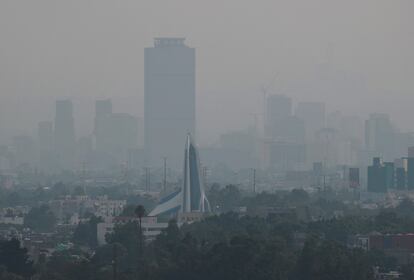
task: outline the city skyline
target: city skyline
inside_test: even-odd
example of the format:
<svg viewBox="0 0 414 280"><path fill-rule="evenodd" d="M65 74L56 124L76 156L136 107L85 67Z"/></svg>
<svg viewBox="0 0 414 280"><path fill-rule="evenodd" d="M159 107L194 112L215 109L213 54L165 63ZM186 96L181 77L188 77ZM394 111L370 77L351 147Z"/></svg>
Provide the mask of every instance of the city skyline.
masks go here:
<svg viewBox="0 0 414 280"><path fill-rule="evenodd" d="M414 279L414 84L413 0L320 0L302 1L280 0L213 0L205 1L183 0L110 0L30 1L0 0L0 280L102 280L172 280L289 280L350 279L355 280Z"/></svg>
<svg viewBox="0 0 414 280"><path fill-rule="evenodd" d="M198 49L197 90L199 96L197 103L201 145L214 143L218 135L233 128L240 129L247 123L254 124L250 114L262 113L262 86L277 94L289 95L295 101L324 101L331 111L339 110L350 115L358 115L364 119L372 112L387 112L403 130L411 130L411 115L413 62L411 52L413 41L410 31L412 20L408 12L413 4L406 1L350 1L334 4L329 1L316 0L311 3L293 3L289 1L263 2L255 5L242 1L226 1L219 9L215 1L198 5L182 0L163 8L161 3L112 3L108 1L95 2L78 9L79 2L53 4L48 7L49 1L43 0L28 4L30 8L23 10L21 4L7 0L0 4L0 15L5 24L0 25L0 34L3 42L0 71L0 138L28 132L37 125L33 120L45 120L53 118L53 101L70 97L76 108L77 134L84 136L93 129L93 114L90 110L96 99L113 98L114 109L143 119L144 61L143 50L152 43L153 36L182 36L187 38L188 44ZM15 126L10 126L6 120L15 112L20 112L14 119ZM247 12L232 14L233 6ZM185 13L183 7L191 9L192 13ZM20 113L31 111L32 117ZM371 102L357 102L360 98Z"/></svg>

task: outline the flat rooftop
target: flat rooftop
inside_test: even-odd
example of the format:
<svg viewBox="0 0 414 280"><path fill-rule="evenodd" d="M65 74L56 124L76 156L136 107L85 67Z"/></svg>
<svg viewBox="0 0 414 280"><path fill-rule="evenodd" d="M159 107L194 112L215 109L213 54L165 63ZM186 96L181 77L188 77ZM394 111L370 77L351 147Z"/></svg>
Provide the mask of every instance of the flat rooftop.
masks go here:
<svg viewBox="0 0 414 280"><path fill-rule="evenodd" d="M180 46L185 46L184 42L185 40L185 38L181 37L156 37L158 38L154 38L154 46L157 47L163 47Z"/></svg>

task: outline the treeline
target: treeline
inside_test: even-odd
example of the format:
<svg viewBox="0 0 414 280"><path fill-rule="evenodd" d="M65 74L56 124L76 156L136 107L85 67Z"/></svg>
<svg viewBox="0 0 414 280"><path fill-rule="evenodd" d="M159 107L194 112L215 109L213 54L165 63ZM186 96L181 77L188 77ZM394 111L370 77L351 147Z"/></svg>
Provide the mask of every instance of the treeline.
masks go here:
<svg viewBox="0 0 414 280"><path fill-rule="evenodd" d="M82 195L89 195L91 198L106 195L109 199L120 200L126 200L128 204L141 204L148 208L148 209L155 206L156 202L150 195L131 195L132 191L137 189L137 186L126 183L104 187L102 186L88 186L84 187L83 185L59 182L47 187L43 186L19 185L11 189L4 189L0 188L0 208L6 207L25 206L35 207L41 204L47 204L50 200L59 199L65 196L71 195L75 196Z"/></svg>
<svg viewBox="0 0 414 280"><path fill-rule="evenodd" d="M11 261L5 266L9 277L32 277L39 280L112 279L154 279L200 280L215 279L219 280L244 279L292 279L296 280L329 279L373 279L373 267L376 263L368 254L360 250L351 250L338 243L324 240L314 236L308 239L303 249L296 248L290 235L295 229L291 227L282 234L278 233L281 225L270 223L263 219L255 219L247 217L240 218L236 215L231 213L208 219L204 222L188 225L180 229L174 221L170 222L168 228L159 235L154 242L140 246L141 237L137 223L130 223L116 228L114 233L108 237L110 244L97 248L93 254L88 254L76 248L55 253L49 258L35 267L33 273L27 267L24 271L14 270ZM24 257L20 263L32 267L30 262L24 262ZM206 227L211 229L204 233Z"/></svg>
<svg viewBox="0 0 414 280"><path fill-rule="evenodd" d="M115 279L120 280L145 279L161 280L248 279L284 279L288 280L339 279L374 279L373 267L377 266L387 270L399 270L404 272L403 279L414 279L414 270L412 266L398 267L394 259L379 252L368 252L358 249L347 248L346 243L349 235L374 231L390 233L414 232L414 204L409 200L405 200L394 209L385 209L365 215L347 215L343 217L306 221L288 216L278 216L270 218L262 218L230 212L209 217L203 221L178 227L175 221L170 221L169 226L152 242L145 242L141 235L138 221L116 226L114 232L106 237L109 244L98 247L96 237L96 224L101 220L91 215L89 222L80 224L75 232L73 239L76 246L70 250L56 251L50 257L42 259L35 265L28 260L26 251L17 246L15 240L0 242L0 279L5 279L64 280L82 279L87 280ZM217 196L211 198L219 206L222 199L235 199L233 206L246 205L253 207L259 205L288 207L307 204L323 208L327 211L347 206L333 200L312 197L300 190L275 194L262 194L250 197L236 194L238 188L229 187L218 190ZM124 214L140 216L133 208L127 207ZM298 233L306 237L304 245L297 237ZM43 209L34 213L46 215L48 210ZM19 257L15 259L11 258L16 252ZM2 246L13 242L13 246Z"/></svg>
<svg viewBox="0 0 414 280"><path fill-rule="evenodd" d="M362 250L347 248L344 236L349 233L374 229L382 229L386 231L407 230L414 225L414 219L409 226L404 219L403 208L398 208L391 212L383 212L371 217L347 217L306 223L293 219L270 219L246 216L242 217L235 213L228 213L208 218L204 221L178 227L175 221L171 221L168 227L151 243L143 242L138 223L133 222L117 226L114 232L107 239L109 244L97 248L92 252L83 251L79 247L55 253L49 258L39 263L34 267L33 279L44 280L69 280L82 279L86 280L109 279L127 280L138 279L171 280L238 279L287 279L291 280L336 279L374 279L373 267L379 266L387 270L398 269L405 272L404 279L413 279L414 275L411 266L398 267L395 261L380 252L366 252ZM295 238L297 233L305 233L307 237L304 245L300 246ZM91 219L90 228L97 221Z"/></svg>

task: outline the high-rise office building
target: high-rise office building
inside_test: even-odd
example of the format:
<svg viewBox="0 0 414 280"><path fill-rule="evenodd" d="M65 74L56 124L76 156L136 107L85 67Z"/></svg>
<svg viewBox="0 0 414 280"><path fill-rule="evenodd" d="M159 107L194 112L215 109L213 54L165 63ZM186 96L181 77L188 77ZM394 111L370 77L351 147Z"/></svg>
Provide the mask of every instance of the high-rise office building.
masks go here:
<svg viewBox="0 0 414 280"><path fill-rule="evenodd" d="M384 164L386 175L386 183L387 189L391 189L395 187L395 169L394 162L384 162Z"/></svg>
<svg viewBox="0 0 414 280"><path fill-rule="evenodd" d="M95 103L95 117L98 119L109 115L112 114L112 103L111 99L105 99L103 100L97 100Z"/></svg>
<svg viewBox="0 0 414 280"><path fill-rule="evenodd" d="M358 168L352 167L354 168L349 168L349 172L348 177L349 175L349 187L352 188L359 188L360 186L360 179L359 168Z"/></svg>
<svg viewBox="0 0 414 280"><path fill-rule="evenodd" d="M292 115L292 99L284 95L270 95L267 99L265 134L267 142L269 158L268 163L271 168L279 170L289 170L297 168L305 162L305 129L303 120L302 120L297 117Z"/></svg>
<svg viewBox="0 0 414 280"><path fill-rule="evenodd" d="M300 119L295 116L292 116L292 103L291 98L283 95L270 95L267 99L266 122L265 131L265 135L269 138L276 141L280 141L299 144L303 144L305 140L305 129L303 120Z"/></svg>
<svg viewBox="0 0 414 280"><path fill-rule="evenodd" d="M382 193L387 193L388 188L392 187L391 183L393 179L394 174L391 170L391 165L382 163L381 158L377 157L373 159L373 164L370 166L368 166L367 174L368 176L367 189L369 192Z"/></svg>
<svg viewBox="0 0 414 280"><path fill-rule="evenodd" d="M95 115L94 130L96 145L97 150L101 150L104 149L103 144L104 141L103 130L102 126L104 126L105 118L106 118L112 114L112 102L109 98L105 100L97 100L95 103Z"/></svg>
<svg viewBox="0 0 414 280"><path fill-rule="evenodd" d="M57 159L58 168L63 169L70 170L75 167L76 147L75 132L73 112L73 103L69 100L57 100L56 105L54 135L54 143L56 159Z"/></svg>
<svg viewBox="0 0 414 280"><path fill-rule="evenodd" d="M95 104L95 127L94 131L95 137L97 155L99 159L98 167L111 167L127 161L129 157L127 152L137 148L138 138L138 121L135 117L125 113L113 113L112 106L112 102L109 98L105 100L97 100Z"/></svg>
<svg viewBox="0 0 414 280"><path fill-rule="evenodd" d="M269 123L282 119L289 117L292 115L292 101L290 97L283 95L269 95L267 98L266 119L267 122Z"/></svg>
<svg viewBox="0 0 414 280"><path fill-rule="evenodd" d="M400 190L402 190L406 189L406 172L404 168L400 167L397 167L395 173L396 171L396 188Z"/></svg>
<svg viewBox="0 0 414 280"><path fill-rule="evenodd" d="M407 168L407 175L406 173L407 181L407 187L409 190L413 190L414 188L414 147L409 147L408 149Z"/></svg>
<svg viewBox="0 0 414 280"><path fill-rule="evenodd" d="M367 151L376 156L381 156L387 160L392 160L396 157L394 152L395 150L395 131L393 126L388 115L384 114L374 113L376 114L370 114L369 119L365 123L365 143Z"/></svg>
<svg viewBox="0 0 414 280"><path fill-rule="evenodd" d="M307 166L310 166L313 162L318 161L322 161L321 155L323 152L320 148L320 144L317 140L318 135L316 134L325 127L325 107L324 103L318 102L299 102L296 108L295 115L304 122L305 134L306 150L305 148L306 155L305 157Z"/></svg>
<svg viewBox="0 0 414 280"><path fill-rule="evenodd" d="M325 104L320 102L299 102L296 109L296 116L303 120L305 124L306 136L306 141L314 141L316 137L316 132L325 127Z"/></svg>
<svg viewBox="0 0 414 280"><path fill-rule="evenodd" d="M100 127L100 143L98 152L105 152L111 159L112 163L118 164L127 160L128 156L127 154L128 150L136 148L138 140L138 122L136 118L126 113L112 113L101 120Z"/></svg>
<svg viewBox="0 0 414 280"><path fill-rule="evenodd" d="M153 47L145 49L145 144L146 160L148 165L153 166L161 165L163 157L167 157L170 166L174 168L182 168L182 157L180 152L185 135L188 133L195 135L195 124L196 120L195 111L195 101L196 97L195 86L195 49L184 45L185 38L155 38Z"/></svg>

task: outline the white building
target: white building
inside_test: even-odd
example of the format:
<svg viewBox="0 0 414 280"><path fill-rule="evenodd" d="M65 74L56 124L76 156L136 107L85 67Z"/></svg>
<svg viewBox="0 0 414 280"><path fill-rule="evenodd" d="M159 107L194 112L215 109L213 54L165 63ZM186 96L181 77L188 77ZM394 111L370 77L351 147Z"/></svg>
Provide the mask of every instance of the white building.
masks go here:
<svg viewBox="0 0 414 280"><path fill-rule="evenodd" d="M138 222L138 218L132 217L117 217L112 219L112 218L107 219L102 223L97 224L97 236L98 244L101 245L106 244L106 235L113 232L114 229L117 224L124 224L128 222ZM162 230L168 227L168 223L158 223L157 217L142 217L141 223L143 234L146 240L149 241L153 240L157 235L161 233Z"/></svg>

